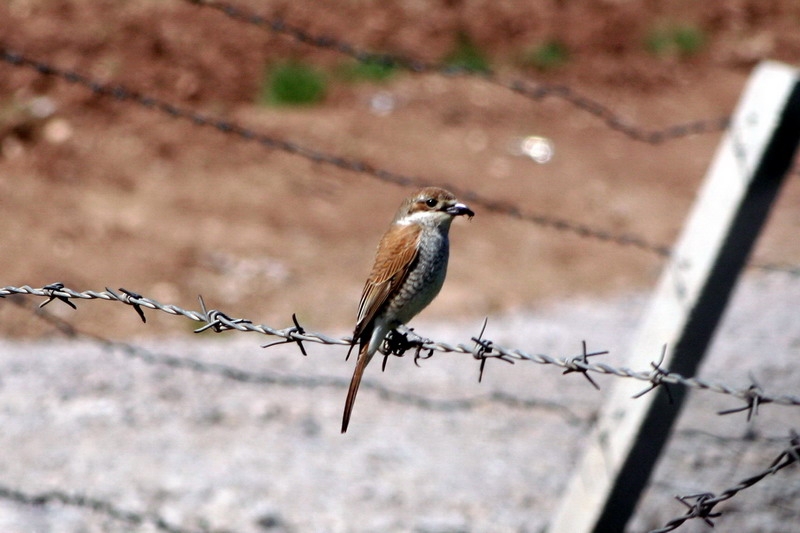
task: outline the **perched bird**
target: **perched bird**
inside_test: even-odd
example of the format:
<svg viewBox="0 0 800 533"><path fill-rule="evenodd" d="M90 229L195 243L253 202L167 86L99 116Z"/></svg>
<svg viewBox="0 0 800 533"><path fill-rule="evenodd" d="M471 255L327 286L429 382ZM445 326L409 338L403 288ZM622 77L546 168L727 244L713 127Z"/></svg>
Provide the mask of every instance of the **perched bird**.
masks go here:
<svg viewBox="0 0 800 533"><path fill-rule="evenodd" d="M399 325L406 323L427 306L438 294L445 279L449 253L449 228L455 217L463 215L474 216L473 211L448 191L435 187L427 187L416 192L405 200L398 210L391 225L380 241L371 272L365 284L359 304L357 320L348 357L357 342L360 348L355 370L349 388L343 414L342 433L346 432L358 389L365 369L388 333Z"/></svg>

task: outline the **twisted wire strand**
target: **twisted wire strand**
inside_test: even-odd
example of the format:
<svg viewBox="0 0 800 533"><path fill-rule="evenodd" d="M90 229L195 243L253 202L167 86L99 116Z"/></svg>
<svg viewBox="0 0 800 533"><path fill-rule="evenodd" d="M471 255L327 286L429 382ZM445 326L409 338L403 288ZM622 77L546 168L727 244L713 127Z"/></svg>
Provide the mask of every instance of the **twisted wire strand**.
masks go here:
<svg viewBox="0 0 800 533"><path fill-rule="evenodd" d="M37 309L36 316L54 327L68 337L88 339L107 351L120 353L129 358L138 360L148 364L212 375L244 383L313 389L324 387L346 389L349 385L349 379L330 376L306 376L264 372L253 372L225 364L205 362L197 359L156 352L134 344L112 340L97 334L84 331L65 320L42 309ZM569 425L582 425L588 423L587 419L578 415L565 404L543 398L523 398L497 390L492 391L487 395L477 397L454 399L435 399L412 393L392 390L373 380L363 380L361 387L375 392L382 400L416 407L424 410L446 412L474 410L488 403L495 403L518 409L538 409L550 411L560 415ZM26 307L22 300L12 299L12 303L20 307Z"/></svg>
<svg viewBox="0 0 800 533"><path fill-rule="evenodd" d="M247 13L229 4L207 0L185 0L191 3L215 8L235 19L249 18L249 22L290 36L309 45L336 50L363 62L379 62L417 72L435 72L446 75L468 75L475 76L534 100L550 97L559 98L597 117L609 127L637 141L656 144L693 134L712 133L726 129L729 117L673 125L659 130L647 130L625 122L609 108L564 86L536 85L520 80L502 81L493 73L475 73L462 68L425 63L410 59L360 50L343 41L316 36L281 21ZM471 354L482 361L493 358L551 364L586 375L591 372L648 381L653 385L674 384L726 394L745 400L750 409L760 404L800 405L800 396L768 396L757 388L740 389L696 378L687 378L674 373L640 372L599 363L588 364L585 351L582 358L556 358L503 347L486 340L475 341L475 345L441 343L418 338L418 349L447 353ZM206 126L310 159L353 171L366 173L401 186L428 184L416 178L371 167L367 164L330 155L256 133L229 122L220 121L129 90L121 86L105 85L70 71L64 71L36 62L31 64L42 74L59 76L68 81L86 86L96 93L134 102ZM281 329L255 324L243 319L232 319L215 310L199 312L162 304L139 295L118 294L111 290L78 292L64 287L35 289L26 286L0 288L0 297L13 294L26 294L58 299L70 304L69 299L102 299L183 316L207 325L200 329L252 331L298 343L307 342L350 345L350 338L339 339L318 333L307 332L298 326ZM0 485L0 497L29 505L46 505L52 503L82 507L134 525L150 523L159 530L174 533L190 531L169 524L158 515L124 510L110 502L57 490L31 494ZM675 530L688 520L701 518L713 526L710 519L721 515L712 511L714 506L733 497L767 477L798 461L800 442L795 435L791 445L764 471L744 479L718 496L708 493L678 497L689 509L685 515L670 521L662 528L649 532L660 533ZM669 256L669 247L650 244L636 236L620 236L571 222L538 215L523 215L516 207L485 200L465 190L460 196L489 209L557 229L650 251L662 256ZM160 360L152 353L136 350L134 346L102 339L109 347L129 352L145 360L203 371L211 371L244 381L267 378L222 365L210 365L189 359L164 357ZM757 263L751 267L800 276L800 266ZM0 49L5 61L16 65L21 56ZM376 389L382 396L394 394L376 385ZM510 404L520 399L505 398ZM497 398L504 402L502 393L497 393Z"/></svg>
<svg viewBox="0 0 800 533"><path fill-rule="evenodd" d="M722 512L715 512L714 507L718 504L732 498L742 491L753 486L767 477L776 473L786 467L800 461L800 437L793 431L790 438L790 445L781 452L768 468L754 475L748 477L717 495L709 492L676 497L676 499L688 508L686 514L671 520L661 528L653 530L647 533L665 533L675 530L689 520L700 519L706 522L711 527L715 527L712 519L721 516Z"/></svg>
<svg viewBox="0 0 800 533"><path fill-rule="evenodd" d="M607 352L587 353L585 345L582 356L570 358L555 358L541 354L531 354L515 349L504 348L483 337L483 332L473 340L474 346L430 341L417 336L410 329L401 333L404 337L413 336L401 351L416 347L417 357L422 350L429 352L428 357L437 352L469 354L483 362L491 358L512 362L516 360L558 365L568 372L593 372L637 379L651 383L650 389L669 383L726 394L747 400L748 408L730 411L751 410L765 403L800 406L800 396L768 396L758 387L739 389L697 378L687 378L665 371L656 363L651 372L638 372L601 363L587 363L588 357ZM302 342L350 345L350 338L337 339L323 334L307 332L296 321L294 326L282 329L253 324L246 319L232 318L217 310L207 310L201 298L202 312L187 310L175 305L166 305L125 289L100 291L75 291L58 282L40 288L7 286L0 289L0 297L23 294L46 297L40 308L55 300L74 306L73 299L116 301L133 306L144 321L143 308L162 311L172 315L180 315L205 324L195 331L211 329L217 332L229 330L252 331L281 338L286 342L297 342L302 350ZM648 533L664 533L675 530L689 520L701 519L711 526L722 513L713 511L716 505L730 499L769 476L800 460L800 437L792 431L791 444L763 471L748 477L717 495L709 492L676 497L689 510L683 515L671 520L663 527ZM110 502L56 490L32 495L0 484L0 497L28 505L43 505L54 503L86 508L134 525L151 523L159 530L171 533L182 533L189 531L169 524L157 514L126 511ZM101 337L83 333L57 317L46 315L64 333L74 336L78 334L96 339L107 348L121 350L146 362L214 373L242 381L270 381L269 377L245 372L225 365L209 364L185 358L158 355L135 346L106 340ZM500 400L515 402L516 398ZM326 385L320 382L310 386Z"/></svg>
<svg viewBox="0 0 800 533"><path fill-rule="evenodd" d="M61 490L53 490L37 493L30 493L0 484L0 498L24 505L41 506L56 503L69 506L89 509L95 512L132 525L152 524L156 529L169 533L187 533L191 531L171 524L158 514L137 512L123 509L111 502ZM690 520L701 519L713 528L713 518L718 518L723 513L713 511L716 505L734 497L740 492L755 485L770 476L800 460L800 439L793 431L789 446L780 453L768 468L754 475L747 477L718 495L709 492L676 497L676 499L689 508L685 514L669 521L663 527L649 531L648 533L666 533L677 529Z"/></svg>
<svg viewBox="0 0 800 533"><path fill-rule="evenodd" d="M671 125L660 129L646 129L627 122L607 106L594 99L582 95L565 85L537 84L522 79L502 80L491 70L475 70L461 66L432 63L404 56L386 53L378 53L362 49L339 38L315 35L278 17L269 18L222 1L212 0L184 0L191 4L216 10L234 20L287 36L306 45L329 50L348 56L360 62L400 68L412 73L435 73L447 76L472 76L535 101L540 101L546 98L557 98L600 119L608 128L617 131L634 140L654 145L695 134L717 133L726 129L731 121L729 116Z"/></svg>
<svg viewBox="0 0 800 533"><path fill-rule="evenodd" d="M506 348L480 336L472 338L472 344L454 344L426 339L406 328L400 328L399 339L384 352L394 355L402 355L411 350L415 352L415 359L421 357L421 352L428 352L428 358L435 352L470 355L481 363L481 369L489 359L497 359L507 362L524 361L561 367L568 373L572 372L581 373L591 381L590 373L633 379L649 383L650 387L641 392L637 397L660 386L679 385L698 390L706 390L744 400L746 406L721 412L722 415L746 410L749 416L756 414L759 406L770 403L787 406L800 406L800 395L768 395L755 382L747 388L733 387L720 382L696 377L688 377L660 368L655 362L651 371L638 371L623 367L618 367L603 363L590 363L588 357L607 353L605 352L588 353L584 342L583 353L577 356L559 358L544 354L529 353L520 349ZM162 304L154 300L124 289L118 293L107 288L106 291L75 291L58 282L41 288L7 286L0 289L0 298L16 294L25 294L48 298L40 307L57 299L74 307L71 299L97 299L120 302L134 307L141 319L145 320L142 308L157 310L173 315L181 315L195 321L205 323L196 332L212 329L217 332L232 330L254 332L283 339L277 343L297 343L302 352L304 342L349 346L353 340L349 337L337 338L321 333L307 331L295 321L295 325L281 329L255 324L246 319L232 318L218 310L191 311L169 304Z"/></svg>
<svg viewBox="0 0 800 533"><path fill-rule="evenodd" d="M265 147L279 150L308 159L313 162L334 166L340 169L370 176L384 182L404 187L420 187L433 185L430 180L379 168L359 160L338 156L257 132L230 121L218 119L150 96L141 94L122 85L104 83L74 71L56 67L48 63L33 59L23 54L0 47L0 59L15 66L30 68L45 76L52 76L85 87L98 96L110 97L120 101L130 101L148 109L159 111L175 118L187 120L198 126L211 127L225 134L235 135L244 140L256 142ZM671 253L668 246L651 242L640 236L626 233L622 234L557 217L534 213L526 213L517 207L508 203L489 199L471 190L467 190L452 184L437 182L436 184L452 191L461 199L490 211L544 227L571 233L580 237L635 248L666 258Z"/></svg>
<svg viewBox="0 0 800 533"><path fill-rule="evenodd" d="M149 109L158 111L179 119L187 120L197 126L211 127L224 134L235 135L244 140L256 142L265 147L279 150L302 157L316 163L326 164L348 171L367 175L384 182L404 187L420 187L432 185L432 181L421 177L411 176L373 166L363 161L339 156L312 149L302 145L260 133L230 121L222 120L142 94L118 84L106 84L71 70L59 68L4 48L0 45L0 60L16 66L32 68L43 75L56 77L87 88L97 95L135 103ZM653 242L641 236L629 233L616 233L609 230L549 215L526 212L512 204L487 198L472 190L464 189L452 184L437 182L436 184L451 190L460 198L488 211L557 231L570 233L578 237L635 249L665 258L671 256L670 246ZM769 272L780 272L800 279L800 266L774 263L752 263L749 268Z"/></svg>

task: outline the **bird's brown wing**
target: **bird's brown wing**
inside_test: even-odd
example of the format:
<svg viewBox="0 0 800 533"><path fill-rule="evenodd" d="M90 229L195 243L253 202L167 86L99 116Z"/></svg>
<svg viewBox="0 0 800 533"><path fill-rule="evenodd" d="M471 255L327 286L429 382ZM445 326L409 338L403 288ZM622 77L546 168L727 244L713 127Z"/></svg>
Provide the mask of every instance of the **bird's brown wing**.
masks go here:
<svg viewBox="0 0 800 533"><path fill-rule="evenodd" d="M395 225L388 230L380 242L371 273L364 287L359 305L358 316L353 338L355 342L360 338L383 305L402 284L406 278L412 264L417 258L422 227L416 224L408 225Z"/></svg>
<svg viewBox="0 0 800 533"><path fill-rule="evenodd" d="M417 257L422 227L416 225L395 225L390 228L380 242L371 273L365 285L359 305L358 316L350 351L356 343L360 344L359 355L346 399L341 432L346 433L359 385L365 369L373 355L368 348L374 325L373 320L386 303L404 282L413 263Z"/></svg>

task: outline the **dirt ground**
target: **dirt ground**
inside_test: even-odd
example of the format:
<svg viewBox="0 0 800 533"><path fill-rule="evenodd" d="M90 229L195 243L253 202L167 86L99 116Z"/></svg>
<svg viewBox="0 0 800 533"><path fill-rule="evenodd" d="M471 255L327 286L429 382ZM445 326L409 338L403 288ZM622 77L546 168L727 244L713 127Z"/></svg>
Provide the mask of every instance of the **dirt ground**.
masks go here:
<svg viewBox="0 0 800 533"><path fill-rule="evenodd" d="M283 327L293 311L309 328L348 327L377 241L407 189L275 150L125 102L118 102L26 68L3 64L0 68L0 194L3 285L44 285L58 280L78 290L124 287L167 303L197 309L196 295L229 314ZM319 151L358 160L432 184L446 183L518 206L523 212L557 217L611 232L636 234L653 243L669 245L677 234L721 134L695 135L654 146L632 140L588 113L555 97L536 102L476 78L400 73L385 82L347 83L333 79L324 104L302 109L266 107L255 103L268 65L287 58L308 61L331 73L348 58L229 18L217 10L180 2L10 1L0 5L0 43L29 57L143 93ZM459 35L469 34L503 79L562 84L611 108L621 119L646 129L730 115L752 66L765 57L800 64L800 8L794 1L677 3L597 1L579 3L467 2L350 2L335 6L293 2L240 2L235 5L283 20L314 35L333 36L363 49L387 51L435 62L448 54ZM650 285L662 263L657 256L477 210L474 221L454 225L450 276L442 295L427 313L432 317L477 316L582 294L603 294ZM800 193L793 178L782 197L773 224L755 256L762 262L799 262L800 248L793 237L799 215ZM94 302L71 314L88 327L124 335L186 330L170 317L142 326L129 311ZM697 54L654 56L643 43L655 29L680 24L702 28L707 43ZM521 67L517 58L528 48L554 37L565 44L571 56L563 67L543 73ZM514 153L515 142L527 135L547 136L555 146L552 162L543 165ZM28 318L1 306L0 326L6 336L35 335ZM375 114L369 104L377 93L395 102L389 114Z"/></svg>
<svg viewBox="0 0 800 533"><path fill-rule="evenodd" d="M125 307L97 301L47 307L82 329L116 340L134 340L156 351L278 376L277 381L320 375L327 386L242 384L157 362L90 342L65 341L25 310L0 299L0 437L2 482L27 491L61 487L118 502L123 509L153 509L173 524L214 531L541 531L553 513L608 386L598 393L577 376L567 383L516 366L497 364L480 387L458 360L436 357L421 372L406 357L380 376L361 394L357 425L343 438L337 428L350 368L343 362L344 348L325 359L320 348L303 359L292 346L277 347L273 357L252 357L256 339L194 339L185 320L149 311L146 325ZM41 285L59 281L78 291L123 287L164 302L197 310L197 295L229 315L279 327L290 326L293 312L309 330L348 334L376 243L408 189L245 140L129 102L115 100L27 68L0 61L0 286ZM337 74L349 58L230 18L215 9L181 0L8 0L0 3L0 47L110 83L322 153L349 158L429 184L448 184L538 215L669 246L678 234L721 137L719 130L650 145L630 138L578 106L556 97L535 101L477 77L399 72L386 81L345 82ZM532 2L486 0L305 2L236 0L234 5L361 48L440 62L464 34L487 54L499 80L562 85L610 109L624 122L649 130L730 115L755 64L768 58L800 66L800 4L793 0L562 1ZM419 318L428 334L461 340L487 315L497 342L571 356L583 335L615 355L624 350L664 260L658 255L511 218L475 206L476 217L453 224L450 271L441 295ZM693 396L632 530L657 527L684 511L671 495L724 489L769 464L783 445L787 427L799 428L794 410L768 410L751 424L713 413L731 407L730 397ZM796 395L796 277L774 273L752 276L720 337L723 354L703 369L710 377L745 386L756 353L756 376L779 392ZM796 474L784 473L726 506L720 528L788 533L798 521ZM257 104L266 68L287 59L311 63L329 75L329 92L323 104L299 109ZM42 508L1 501L0 529L11 531L129 531L128 524L66 505ZM752 259L760 263L800 264L800 188L796 169L785 187ZM658 30L697 27L706 41L696 54L652 54L644 43ZM394 404L373 391L378 385L452 401L473 397L485 403L463 412ZM542 72L520 64L521 54L555 38L570 54L563 66ZM517 153L520 138L545 136L554 146L553 160L543 165ZM530 400L537 415L487 399L496 390ZM707 530L699 521L684 531Z"/></svg>

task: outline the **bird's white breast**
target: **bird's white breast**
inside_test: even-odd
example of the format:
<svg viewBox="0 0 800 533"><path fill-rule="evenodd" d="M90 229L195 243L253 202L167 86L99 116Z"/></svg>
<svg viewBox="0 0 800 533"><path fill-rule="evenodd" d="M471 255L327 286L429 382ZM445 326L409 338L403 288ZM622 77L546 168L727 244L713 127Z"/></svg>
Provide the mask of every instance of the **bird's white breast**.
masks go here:
<svg viewBox="0 0 800 533"><path fill-rule="evenodd" d="M402 323L406 323L428 305L438 294L443 284L446 275L449 252L449 241L446 228L435 227L425 229L422 234L418 256L412 266L408 276L389 306L389 312L393 315L393 319Z"/></svg>

